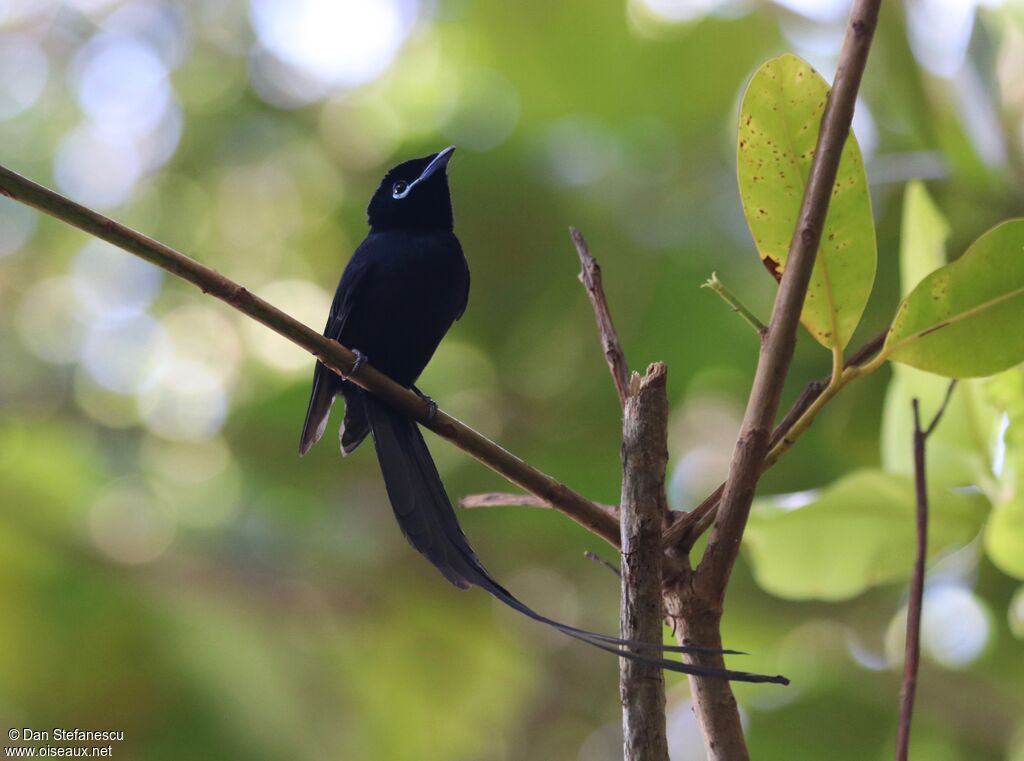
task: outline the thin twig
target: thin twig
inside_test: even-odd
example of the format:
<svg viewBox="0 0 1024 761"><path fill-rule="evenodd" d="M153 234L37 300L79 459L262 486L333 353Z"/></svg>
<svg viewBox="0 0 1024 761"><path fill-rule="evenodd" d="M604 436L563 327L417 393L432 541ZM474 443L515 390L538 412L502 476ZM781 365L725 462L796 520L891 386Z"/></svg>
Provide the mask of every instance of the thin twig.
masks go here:
<svg viewBox="0 0 1024 761"><path fill-rule="evenodd" d="M619 568L612 563L602 558L594 552L588 550L583 553L585 558L605 567L618 577L621 578L621 572Z"/></svg>
<svg viewBox="0 0 1024 761"><path fill-rule="evenodd" d="M955 380L950 382L944 399L933 419L925 430L921 426L918 398L912 399L912 405L914 422L913 447L915 479L917 545L908 606L903 679L900 700L900 711L895 758L899 761L907 761L912 717L920 658L920 632L925 581L928 534L928 514L929 510L926 474L926 441L935 429L947 407L956 384Z"/></svg>
<svg viewBox="0 0 1024 761"><path fill-rule="evenodd" d="M840 56L834 83L824 112L807 185L768 328L760 348L759 361L718 512L704 555L694 574L694 591L710 629L719 627L727 585L737 557L753 498L768 452L774 420L793 355L798 325L836 178L842 150L850 130L856 98L877 21L881 0L855 0ZM690 679L709 761L745 761L749 757L732 690L725 680Z"/></svg>
<svg viewBox="0 0 1024 761"><path fill-rule="evenodd" d="M602 345L603 352L611 374L621 406L624 410L628 394L629 370L611 315L603 288L601 268L594 257L590 253L588 245L579 230L571 226L569 230L581 263L581 270L578 277L585 288L592 304Z"/></svg>
<svg viewBox="0 0 1024 761"><path fill-rule="evenodd" d="M712 290L737 314L747 322L757 332L758 336L763 338L767 328L717 277L717 273L712 273L711 277L699 287Z"/></svg>
<svg viewBox="0 0 1024 761"><path fill-rule="evenodd" d="M933 433L950 402L953 393L958 383L954 378L949 384L942 402L932 421L923 434L926 439ZM915 410L915 421L917 419Z"/></svg>
<svg viewBox="0 0 1024 761"><path fill-rule="evenodd" d="M127 251L189 282L281 335L312 354L334 371L349 376L356 358L348 348L321 335L219 273L173 249L0 166L0 193L34 208ZM615 546L619 545L619 528L616 520L600 507L441 410L433 414L429 403L415 393L401 386L367 364L350 377L352 381L470 454L519 487L532 493Z"/></svg>

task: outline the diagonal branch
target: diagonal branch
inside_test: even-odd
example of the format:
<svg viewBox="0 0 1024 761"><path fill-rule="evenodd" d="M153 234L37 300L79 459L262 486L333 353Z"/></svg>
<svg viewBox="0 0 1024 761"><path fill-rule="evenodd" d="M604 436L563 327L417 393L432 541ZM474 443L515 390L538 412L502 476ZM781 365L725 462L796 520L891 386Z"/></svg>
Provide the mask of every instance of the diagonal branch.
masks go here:
<svg viewBox="0 0 1024 761"><path fill-rule="evenodd" d="M857 95L877 21L881 0L856 0L852 9L834 82L823 116L807 187L790 247L785 269L762 346L753 384L715 524L704 556L697 570L697 582L712 596L721 601L738 552L756 487L769 446L771 431L794 350L799 320L821 237L842 152L851 124Z"/></svg>
<svg viewBox="0 0 1024 761"><path fill-rule="evenodd" d="M603 288L601 268L590 252L584 237L575 227L570 227L570 233L576 248L581 264L579 279L586 289L594 310L604 355L613 379L621 406L624 411L627 399L630 373L618 336L613 323Z"/></svg>
<svg viewBox="0 0 1024 761"><path fill-rule="evenodd" d="M544 500L532 494L505 492L486 492L468 495L458 498L459 506L465 509L517 506L519 507L550 508L550 504Z"/></svg>
<svg viewBox="0 0 1024 761"><path fill-rule="evenodd" d="M814 264L843 147L850 128L856 98L882 0L854 0L833 88L825 109L807 185L768 328L761 343L757 369L716 518L705 553L686 590L668 597L669 609L684 614L682 637L693 637L712 646L721 641L720 628L725 592L740 546L754 495L768 453L772 427L793 355L799 319ZM722 680L690 678L695 712L700 723L709 761L746 761L749 757L737 707L730 685ZM690 658L713 665L716 657L699 655Z"/></svg>
<svg viewBox="0 0 1024 761"><path fill-rule="evenodd" d="M908 607L903 680L900 698L900 711L895 761L907 761L911 726L920 657L920 634L926 566L928 526L928 500L926 474L926 441L935 429L946 410L956 384L954 379L949 385L943 401L930 424L922 430L918 399L913 399L912 405L914 422L913 447L915 479L917 546Z"/></svg>
<svg viewBox="0 0 1024 761"><path fill-rule="evenodd" d="M516 507L553 508L549 502L532 494L501 492L485 492L475 494L465 495L459 499L459 506L465 509L500 507ZM601 503L592 503L607 514L618 523L618 507Z"/></svg>
<svg viewBox="0 0 1024 761"><path fill-rule="evenodd" d="M323 336L221 274L173 249L0 166L0 194L34 208L135 255L196 286L281 335L312 354L335 372L348 376L357 357L347 348ZM618 521L588 499L514 455L476 431L441 410L431 415L430 404L415 393L399 385L369 365L365 365L349 379L465 451L513 483L543 500L615 546L620 545Z"/></svg>

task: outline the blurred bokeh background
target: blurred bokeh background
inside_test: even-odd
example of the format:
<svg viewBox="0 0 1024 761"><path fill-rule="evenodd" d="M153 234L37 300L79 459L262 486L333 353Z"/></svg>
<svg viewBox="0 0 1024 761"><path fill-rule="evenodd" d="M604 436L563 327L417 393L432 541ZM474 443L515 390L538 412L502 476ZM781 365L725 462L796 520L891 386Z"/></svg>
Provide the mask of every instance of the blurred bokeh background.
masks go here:
<svg viewBox="0 0 1024 761"><path fill-rule="evenodd" d="M665 359L670 369L672 506L687 510L723 477L756 358L756 336L701 284L714 270L756 312L766 317L776 284L762 270L744 223L735 182L735 116L745 80L766 57L794 50L831 80L849 4L840 0L663 0L482 2L478 0L0 0L0 162L208 263L318 329L343 265L365 232L364 205L388 166L454 142L460 149L450 168L458 231L474 272L470 303L420 383L446 409L597 501L618 499L619 414L566 228L579 225L603 266L610 303L632 366ZM611 760L620 757L617 661L517 618L482 593L455 591L406 545L394 524L372 455L366 448L343 462L331 433L303 460L296 453L313 361L298 348L136 259L6 200L0 203L0 720L8 727L122 729L127 737L114 756L143 759ZM879 237L879 279L855 346L884 326L899 297L897 254L904 183L923 178L950 223L953 254L994 223L1021 210L1024 186L1024 4L994 0L895 0L886 4L854 124L867 164ZM737 687L757 759L886 759L894 743L905 583L884 583L842 600L790 599L764 591L742 561L728 597L726 644L755 652L742 667L793 676L791 688ZM1024 760L1024 589L972 540L934 566L913 754L929 761ZM582 554L610 549L553 511L504 508L462 512L467 533L494 574L537 610L604 632L617 626L617 580ZM803 492L877 463L888 369L846 391L762 486L764 494ZM481 465L433 437L429 440L452 496L508 487ZM669 738L674 761L704 758L684 680L670 676ZM784 403L828 369L828 356L803 333ZM833 558L858 550L838 536Z"/></svg>

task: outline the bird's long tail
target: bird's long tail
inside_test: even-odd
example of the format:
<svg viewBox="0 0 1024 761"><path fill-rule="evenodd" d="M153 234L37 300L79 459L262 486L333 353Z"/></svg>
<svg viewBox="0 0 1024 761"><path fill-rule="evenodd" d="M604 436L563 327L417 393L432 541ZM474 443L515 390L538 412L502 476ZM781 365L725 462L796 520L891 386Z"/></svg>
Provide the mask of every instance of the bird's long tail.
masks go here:
<svg viewBox="0 0 1024 761"><path fill-rule="evenodd" d="M479 586L511 608L530 618L598 648L628 659L654 664L668 670L689 674L718 677L737 681L789 683L784 677L762 675L683 663L641 653L655 651L721 653L735 652L700 647L672 646L621 639L572 627L541 615L522 603L492 577L477 558L460 526L430 453L415 422L365 393L360 395L369 419L378 458L391 504L402 531L413 547L427 558L453 584L461 588Z"/></svg>

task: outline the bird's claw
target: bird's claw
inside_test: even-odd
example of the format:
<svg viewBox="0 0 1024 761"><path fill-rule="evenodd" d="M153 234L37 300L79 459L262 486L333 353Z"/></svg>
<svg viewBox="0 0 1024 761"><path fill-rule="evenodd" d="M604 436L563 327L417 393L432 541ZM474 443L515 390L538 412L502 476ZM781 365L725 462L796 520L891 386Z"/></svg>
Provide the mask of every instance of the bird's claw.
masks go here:
<svg viewBox="0 0 1024 761"><path fill-rule="evenodd" d="M353 377L368 361L367 356L358 349L354 348L351 350L355 358L355 359L346 377Z"/></svg>
<svg viewBox="0 0 1024 761"><path fill-rule="evenodd" d="M433 421L437 414L438 410L438 405L432 398L422 392L414 386L412 389L427 406L427 413L426 418L427 422Z"/></svg>

